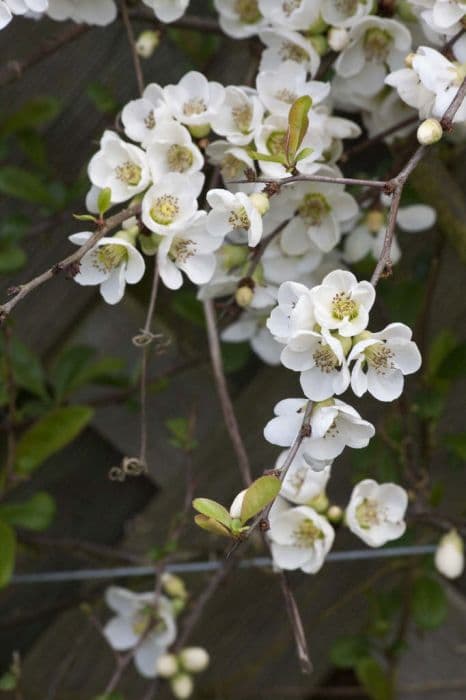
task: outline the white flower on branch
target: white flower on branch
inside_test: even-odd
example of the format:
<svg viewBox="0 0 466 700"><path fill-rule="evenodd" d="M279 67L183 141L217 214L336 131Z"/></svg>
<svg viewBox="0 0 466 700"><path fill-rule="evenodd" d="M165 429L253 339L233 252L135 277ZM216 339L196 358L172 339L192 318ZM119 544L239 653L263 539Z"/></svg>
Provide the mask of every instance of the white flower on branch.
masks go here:
<svg viewBox="0 0 466 700"><path fill-rule="evenodd" d="M248 310L241 315L239 319L228 326L221 334L222 341L236 343L249 341L254 352L268 365L275 366L280 363L280 354L281 350L280 346L274 339L265 324L267 313L252 310Z"/></svg>
<svg viewBox="0 0 466 700"><path fill-rule="evenodd" d="M211 208L207 218L207 229L213 236L225 237L228 233L238 231L247 233L248 244L253 247L257 245L262 237L263 229L262 217L258 210L249 196L241 192L235 194L223 189L212 189L207 194L207 201Z"/></svg>
<svg viewBox="0 0 466 700"><path fill-rule="evenodd" d="M348 362L355 361L351 377L351 385L354 392L357 396L361 396L367 391L380 401L393 401L401 395L404 382L404 375L415 373L420 368L422 360L416 344L411 340L412 332L410 328L400 323L391 323L383 331L376 333L365 332L353 339L354 345L348 358Z"/></svg>
<svg viewBox="0 0 466 700"><path fill-rule="evenodd" d="M99 285L101 294L106 302L113 305L119 302L123 297L126 284L136 284L142 279L145 269L144 259L131 241L135 241L135 235L131 235L131 231L123 231L112 237L103 237L81 258L79 271L74 277L75 282L83 286ZM73 243L80 246L84 245L92 236L92 232L81 232L70 235L69 240Z"/></svg>
<svg viewBox="0 0 466 700"><path fill-rule="evenodd" d="M220 83L209 81L201 72L191 71L184 75L177 85L167 85L164 89L165 100L172 116L187 127L198 137L205 135L209 132L211 120L218 111L224 100L225 90Z"/></svg>
<svg viewBox="0 0 466 700"><path fill-rule="evenodd" d="M134 650L134 660L136 667L141 675L147 678L156 678L158 659L165 653L176 637L176 627L173 611L169 600L163 596L156 596L154 592L137 594L123 588L111 587L106 590L105 598L107 605L116 615L104 626L104 634L111 647L117 651Z"/></svg>
<svg viewBox="0 0 466 700"><path fill-rule="evenodd" d="M260 12L258 0L214 0L215 9L219 12L219 19L220 25L225 34L237 39L241 39L255 35L257 33L266 26L266 21Z"/></svg>
<svg viewBox="0 0 466 700"><path fill-rule="evenodd" d="M316 74L320 65L320 57L309 39L296 31L288 30L279 27L268 28L258 34L262 42L266 46L261 55L261 59L259 71L270 71L277 70L283 62L289 60L303 66L313 78Z"/></svg>
<svg viewBox="0 0 466 700"><path fill-rule="evenodd" d="M126 104L121 113L121 120L125 130L126 135L132 140L140 143L144 148L152 142L156 128L160 125L168 121L172 121L171 115L164 98L163 89L158 85L153 83L146 86L142 98L132 100Z"/></svg>
<svg viewBox="0 0 466 700"><path fill-rule="evenodd" d="M270 544L274 564L280 569L289 570L301 569L304 573L312 574L317 573L321 568L333 544L335 533L327 519L317 513L313 508L303 505L295 507L290 507L281 499L277 499L270 512L270 529L267 534Z"/></svg>
<svg viewBox="0 0 466 700"><path fill-rule="evenodd" d="M120 203L126 201L145 190L150 182L150 175L146 155L144 151L135 145L126 143L118 135L111 131L105 131L100 142L100 150L91 158L88 168L88 173L91 183L101 189L110 188L111 192L112 203Z"/></svg>
<svg viewBox="0 0 466 700"><path fill-rule="evenodd" d="M319 286L313 288L310 293L313 304L316 321L324 328L336 330L344 337L350 337L359 333L367 327L369 316L369 312L375 300L375 291L372 285L366 281L358 282L356 278L350 271L336 270L327 275Z"/></svg>
<svg viewBox="0 0 466 700"><path fill-rule="evenodd" d="M323 461L313 460L304 456L304 448L301 446L291 464L284 479L280 493L282 497L295 504L300 505L308 505L322 493L324 492L331 474L332 461ZM275 464L275 469L281 469L290 453L286 450L279 455Z"/></svg>
<svg viewBox="0 0 466 700"><path fill-rule="evenodd" d="M48 6L48 0L0 0L0 30L7 26L14 15L23 15L32 12L36 12L40 13L45 11Z"/></svg>
<svg viewBox="0 0 466 700"><path fill-rule="evenodd" d="M169 173L175 172L187 175L201 170L205 162L201 152L193 142L189 131L183 126L175 122L166 122L161 124L154 130L151 144L147 148L148 163L153 181L156 183Z"/></svg>
<svg viewBox="0 0 466 700"><path fill-rule="evenodd" d="M348 29L358 24L360 20L366 16L372 11L372 4L366 0L353 0L349 2L343 2L340 0L322 0L322 6L321 10L322 16L326 23L333 27L340 27Z"/></svg>
<svg viewBox="0 0 466 700"><path fill-rule="evenodd" d="M161 182L153 185L148 189L143 198L141 207L142 213L142 221L149 230L160 235L165 235L179 231L191 222L198 209L197 198L201 192L204 181L204 175L198 171L189 175L177 173L170 173L163 178Z"/></svg>
<svg viewBox="0 0 466 700"><path fill-rule="evenodd" d="M350 530L367 544L372 547L380 547L392 540L398 539L404 534L406 527L404 519L408 503L408 497L406 491L401 487L392 483L379 484L371 479L366 479L357 484L352 493L346 512L346 522Z"/></svg>
<svg viewBox="0 0 466 700"><path fill-rule="evenodd" d="M115 0L48 0L48 6L47 13L52 19L60 21L70 19L78 23L85 23L93 25L106 26L115 20L117 16L117 9Z"/></svg>
<svg viewBox="0 0 466 700"><path fill-rule="evenodd" d="M213 165L218 166L226 188L233 192L242 191L249 192L253 189L256 189L256 185L245 182L243 183L235 183L234 180L245 180L245 171L250 170L255 171L254 162L245 149L237 146L232 146L228 141L220 140L215 140L208 145L206 152L209 162Z"/></svg>
<svg viewBox="0 0 466 700"><path fill-rule="evenodd" d="M435 32L449 34L454 34L460 30L461 26L461 22L466 14L466 2L459 0L411 0L412 4L426 9L420 14L422 18Z"/></svg>
<svg viewBox="0 0 466 700"><path fill-rule="evenodd" d="M226 138L230 144L244 146L252 140L257 129L261 123L264 110L260 101L252 90L229 85L225 90L225 99L212 119L211 124L213 131Z"/></svg>
<svg viewBox="0 0 466 700"><path fill-rule="evenodd" d="M286 0L280 2L276 0L259 0L258 4L261 11L270 24L287 29L304 30L308 30L319 20L320 8L320 0L310 0Z"/></svg>
<svg viewBox="0 0 466 700"><path fill-rule="evenodd" d="M256 83L259 98L272 115L287 117L291 106L299 97L306 95L311 96L313 105L317 105L328 96L330 89L330 84L319 81L307 81L306 68L290 60L283 62L277 69L258 72Z"/></svg>

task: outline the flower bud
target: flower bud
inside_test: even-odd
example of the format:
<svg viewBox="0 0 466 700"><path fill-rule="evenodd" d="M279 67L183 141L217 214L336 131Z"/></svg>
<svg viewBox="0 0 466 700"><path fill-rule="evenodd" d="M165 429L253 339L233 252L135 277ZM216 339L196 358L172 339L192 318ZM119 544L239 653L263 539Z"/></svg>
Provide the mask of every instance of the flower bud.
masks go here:
<svg viewBox="0 0 466 700"><path fill-rule="evenodd" d="M160 31L151 31L147 30L142 32L137 39L135 43L136 53L143 58L148 59L154 53L155 49L159 46L160 40Z"/></svg>
<svg viewBox="0 0 466 700"><path fill-rule="evenodd" d="M384 226L385 220L384 213L379 210L370 210L367 214L365 220L368 230L372 233L377 233Z"/></svg>
<svg viewBox="0 0 466 700"><path fill-rule="evenodd" d="M441 538L434 556L434 560L436 568L441 574L450 579L458 578L464 572L464 546L462 538L458 535L457 531L453 529Z"/></svg>
<svg viewBox="0 0 466 700"><path fill-rule="evenodd" d="M238 305L242 308L249 306L252 301L254 294L254 290L249 286L245 285L238 288L235 293L235 300Z"/></svg>
<svg viewBox="0 0 466 700"><path fill-rule="evenodd" d="M249 196L250 201L262 217L269 211L270 205L269 198L266 193L262 192L257 192L250 195Z"/></svg>
<svg viewBox="0 0 466 700"><path fill-rule="evenodd" d="M177 598L186 599L188 595L184 582L181 578L169 573L164 573L162 576L162 585L163 589L170 597Z"/></svg>
<svg viewBox="0 0 466 700"><path fill-rule="evenodd" d="M331 505L326 514L327 518L329 522L336 525L342 522L344 514L342 508L336 505Z"/></svg>
<svg viewBox="0 0 466 700"><path fill-rule="evenodd" d="M443 132L442 126L438 120L433 118L430 118L423 121L418 128L417 133L417 139L420 144L425 145L431 145L437 142L442 138Z"/></svg>
<svg viewBox="0 0 466 700"><path fill-rule="evenodd" d="M416 54L412 52L405 57L404 62L407 68L412 68L413 66L413 61L416 56Z"/></svg>
<svg viewBox="0 0 466 700"><path fill-rule="evenodd" d="M349 39L347 30L343 28L337 27L331 27L331 28L327 35L327 39L329 46L333 51L340 52L347 46Z"/></svg>
<svg viewBox="0 0 466 700"><path fill-rule="evenodd" d="M230 516L233 518L240 518L241 514L241 510L244 499L245 494L247 490L246 488L239 493L237 495L233 501L230 507Z"/></svg>
<svg viewBox="0 0 466 700"><path fill-rule="evenodd" d="M315 35L320 34L325 31L328 25L327 24L320 14L319 15L319 16L316 20L309 28L307 31L309 35Z"/></svg>
<svg viewBox="0 0 466 700"><path fill-rule="evenodd" d="M142 233L139 237L139 242L141 249L144 254L148 256L152 256L156 254L162 237L154 233Z"/></svg>
<svg viewBox="0 0 466 700"><path fill-rule="evenodd" d="M321 56L325 55L328 49L328 43L326 38L322 35L317 35L315 36L310 36L310 40L313 46L317 53Z"/></svg>
<svg viewBox="0 0 466 700"><path fill-rule="evenodd" d="M316 512L321 514L327 511L329 505L329 501L327 496L323 490L321 493L310 501L308 505L313 508Z"/></svg>
<svg viewBox="0 0 466 700"><path fill-rule="evenodd" d="M209 654L204 648L198 647L188 647L183 649L179 656L180 662L184 670L194 673L198 673L203 671L208 667L210 660Z"/></svg>
<svg viewBox="0 0 466 700"><path fill-rule="evenodd" d="M204 138L210 134L211 128L210 124L203 124L201 125L188 125L188 128L193 138L200 139Z"/></svg>
<svg viewBox="0 0 466 700"><path fill-rule="evenodd" d="M222 261L222 266L226 271L230 271L235 268L242 266L246 261L249 253L247 247L243 245L238 245L224 244L219 251Z"/></svg>
<svg viewBox="0 0 466 700"><path fill-rule="evenodd" d="M194 688L194 684L190 675L183 673L179 674L170 681L170 685L173 695L179 700L185 700L191 696Z"/></svg>
<svg viewBox="0 0 466 700"><path fill-rule="evenodd" d="M176 656L172 654L167 653L162 655L157 659L156 666L157 674L162 678L170 678L175 675L178 671L178 662Z"/></svg>

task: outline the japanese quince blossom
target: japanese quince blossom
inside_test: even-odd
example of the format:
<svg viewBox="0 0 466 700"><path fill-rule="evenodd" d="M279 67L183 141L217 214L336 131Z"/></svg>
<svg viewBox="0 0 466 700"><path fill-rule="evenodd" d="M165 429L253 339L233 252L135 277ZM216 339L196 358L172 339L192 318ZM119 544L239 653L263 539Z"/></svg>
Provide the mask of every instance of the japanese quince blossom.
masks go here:
<svg viewBox="0 0 466 700"><path fill-rule="evenodd" d="M336 270L326 275L321 284L311 290L310 295L313 305L316 322L322 327L331 330L337 330L342 337L350 337L359 333L367 327L369 316L369 312L375 300L375 291L372 285L366 281L358 282L356 278L350 271Z"/></svg>
<svg viewBox="0 0 466 700"><path fill-rule="evenodd" d="M412 57L410 62L412 67L398 70L389 74L384 81L396 89L401 99L409 105L419 111L419 115L422 119L432 116L440 119L443 115L457 94L458 90L466 75L464 66L450 62L447 58L433 48L420 46ZM466 100L464 100L453 118L453 122L463 122L466 118Z"/></svg>
<svg viewBox="0 0 466 700"><path fill-rule="evenodd" d="M203 74L195 71L191 71L184 75L177 85L168 85L163 89L166 103L172 116L180 122L190 128L191 132L199 136L205 135L210 129L210 122L224 101L225 91L224 87L219 83L207 80Z"/></svg>
<svg viewBox="0 0 466 700"><path fill-rule="evenodd" d="M280 346L274 339L265 324L267 313L253 310L248 310L242 314L238 320L227 327L221 334L222 341L236 343L249 341L254 352L267 364L272 366L280 364L280 354L281 350Z"/></svg>
<svg viewBox="0 0 466 700"><path fill-rule="evenodd" d="M466 2L459 0L411 0L412 4L426 9L421 14L422 19L435 31L448 35L453 34L460 30L461 22L466 14Z"/></svg>
<svg viewBox="0 0 466 700"><path fill-rule="evenodd" d="M152 592L138 594L119 587L111 587L106 591L105 598L108 607L116 614L105 626L103 632L111 647L117 651L126 651L134 648L134 662L140 674L147 678L154 678L157 674L157 662L176 638L176 625L172 608L169 599L162 595L157 596Z"/></svg>
<svg viewBox="0 0 466 700"><path fill-rule="evenodd" d="M110 188L113 203L120 203L126 201L147 188L150 183L150 174L146 155L144 151L137 146L125 142L115 133L111 131L105 131L100 142L100 150L91 158L88 168L88 173L91 183L99 189Z"/></svg>
<svg viewBox="0 0 466 700"><path fill-rule="evenodd" d="M171 23L183 16L189 4L190 0L143 0L144 4L151 8L154 11L156 18L165 23Z"/></svg>
<svg viewBox="0 0 466 700"><path fill-rule="evenodd" d="M31 11L36 12L42 12L48 8L48 0L0 0L0 30L4 28L11 20L14 15L22 15Z"/></svg>
<svg viewBox="0 0 466 700"><path fill-rule="evenodd" d="M348 29L358 24L360 20L369 14L372 8L371 3L367 0L353 0L349 2L343 2L340 0L322 0L321 12L323 20L333 27L342 27Z"/></svg>
<svg viewBox="0 0 466 700"><path fill-rule="evenodd" d="M314 48L310 39L295 31L278 28L268 28L258 34L265 47L262 53L259 68L260 71L269 71L278 69L282 63L286 60L292 61L303 66L312 77L316 75L320 65L320 56Z"/></svg>
<svg viewBox="0 0 466 700"><path fill-rule="evenodd" d="M234 86L229 86L225 88L225 98L222 104L214 115L211 121L212 129L218 134L227 138L229 143L235 145L246 145L253 139L255 132L260 125L263 118L264 108L259 100L254 94L250 94L246 89Z"/></svg>
<svg viewBox="0 0 466 700"><path fill-rule="evenodd" d="M345 446L356 448L365 448L375 433L374 427L368 422L362 419L355 409L338 399L331 399L313 404L310 420L311 435L303 440L304 453L305 457L317 460L331 460L340 455ZM285 447L291 446L300 432L307 400L303 399L284 399L277 404L274 409L275 417L268 422L264 430L264 436L270 443Z"/></svg>
<svg viewBox="0 0 466 700"><path fill-rule="evenodd" d="M320 1L310 0L301 0L297 2L294 0L289 1L265 0L257 0L260 10L266 19L273 25L289 29L306 30L310 29L319 19L320 7Z"/></svg>
<svg viewBox="0 0 466 700"><path fill-rule="evenodd" d="M219 14L219 22L222 29L226 34L234 38L241 39L252 36L262 29L266 27L266 21L259 8L258 0L214 0L214 4L215 8Z"/></svg>
<svg viewBox="0 0 466 700"><path fill-rule="evenodd" d="M204 164L204 159L199 149L194 144L187 128L175 122L166 122L159 125L154 131L152 141L147 150L148 162L153 182L157 182L170 172L175 172L187 175L201 170Z"/></svg>
<svg viewBox="0 0 466 700"><path fill-rule="evenodd" d="M267 534L274 564L280 569L289 570L301 569L304 573L313 574L320 570L333 543L335 535L334 530L326 518L318 514L312 507L304 505L292 507L280 498L274 504L270 513L270 528Z"/></svg>
<svg viewBox="0 0 466 700"><path fill-rule="evenodd" d="M197 198L202 188L205 176L199 172L188 175L177 173L170 173L164 177L160 183L152 185L146 192L142 201L142 221L147 228L157 234L164 235L182 230L193 218L198 210Z"/></svg>
<svg viewBox="0 0 466 700"><path fill-rule="evenodd" d="M117 304L123 297L126 283L131 284L136 284L142 279L145 269L145 260L130 240L134 241L136 236L131 234L131 228L128 232L124 231L112 237L103 237L81 258L79 271L73 278L79 284L85 286L99 285L101 295L108 304ZM82 246L94 235L90 232L81 232L70 235L68 240L77 245Z"/></svg>
<svg viewBox="0 0 466 700"><path fill-rule="evenodd" d="M403 390L404 376L418 371L422 362L420 353L415 343L411 340L412 332L406 325L399 323L392 323L383 330L377 333L364 332L352 340L354 344L348 358L348 362L355 361L351 377L351 386L353 391L357 396L361 396L367 391L380 401L392 401L400 396Z"/></svg>
<svg viewBox="0 0 466 700"><path fill-rule="evenodd" d="M117 9L115 0L48 0L48 6L47 13L52 19L60 21L70 19L79 23L83 22L87 24L104 26L114 21L117 16Z"/></svg>
<svg viewBox="0 0 466 700"><path fill-rule="evenodd" d="M306 69L292 61L285 61L275 70L259 72L256 82L257 89L259 97L269 112L277 116L287 117L291 106L298 98L304 95L310 96L314 105L319 104L328 96L331 84L318 81L306 81Z"/></svg>
<svg viewBox="0 0 466 700"><path fill-rule="evenodd" d="M406 491L401 487L392 483L379 484L370 478L358 483L353 490L350 500L345 513L346 523L351 531L371 547L379 547L392 540L398 539L405 533L406 525L404 519L408 503L408 497Z"/></svg>
<svg viewBox="0 0 466 700"><path fill-rule="evenodd" d="M305 456L303 447L300 447L287 472L281 488L280 495L287 500L298 505L312 505L312 501L324 492L331 474L331 461L323 461L313 460ZM279 454L274 468L280 470L283 466L289 454L288 449Z"/></svg>
<svg viewBox="0 0 466 700"><path fill-rule="evenodd" d="M262 237L263 229L262 217L252 199L247 195L241 192L234 194L224 189L211 189L207 195L207 201L211 208L207 218L207 229L211 234L223 237L231 231L241 231L246 233L249 246L256 246Z"/></svg>
<svg viewBox="0 0 466 700"><path fill-rule="evenodd" d="M164 99L163 89L158 85L154 83L148 85L144 90L142 97L138 99L132 100L126 104L121 113L121 120L127 136L132 140L138 142L144 147L150 144L153 139L154 131L159 125L172 120L172 118Z"/></svg>

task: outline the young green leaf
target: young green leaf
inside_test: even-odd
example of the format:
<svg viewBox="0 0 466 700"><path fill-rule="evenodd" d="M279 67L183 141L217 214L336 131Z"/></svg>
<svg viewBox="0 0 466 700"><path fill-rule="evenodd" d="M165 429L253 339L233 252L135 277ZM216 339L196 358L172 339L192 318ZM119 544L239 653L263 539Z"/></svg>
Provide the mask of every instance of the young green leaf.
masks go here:
<svg viewBox="0 0 466 700"><path fill-rule="evenodd" d="M412 602L413 616L417 625L425 629L433 629L441 625L445 618L447 613L447 603L445 593L441 584L433 578L426 576L421 576L414 583L412 594L413 595Z"/></svg>
<svg viewBox="0 0 466 700"><path fill-rule="evenodd" d="M56 209L57 205L56 199L38 176L24 169L14 166L5 166L0 169L0 192L5 195L27 201L36 204L40 204L52 209Z"/></svg>
<svg viewBox="0 0 466 700"><path fill-rule="evenodd" d="M14 569L16 545L16 539L14 531L9 524L0 520L0 589L7 585L13 573Z"/></svg>
<svg viewBox="0 0 466 700"><path fill-rule="evenodd" d="M99 220L94 216L90 214L81 214L83 215L77 214L73 214L73 218L79 221L91 221L95 223Z"/></svg>
<svg viewBox="0 0 466 700"><path fill-rule="evenodd" d="M275 155L269 154L265 154L252 150L248 150L248 155L255 160L261 161L272 162L276 162L282 164L286 164L286 159L284 155L280 153L274 154Z"/></svg>
<svg viewBox="0 0 466 700"><path fill-rule="evenodd" d="M231 531L226 527L216 520L201 514L196 515L194 519L196 524L203 529L212 533L213 534L222 536L231 537L232 535Z"/></svg>
<svg viewBox="0 0 466 700"><path fill-rule="evenodd" d="M197 498L192 501L193 508L206 517L211 518L219 522L229 529L231 526L231 517L228 511L220 504L211 499L203 498Z"/></svg>
<svg viewBox="0 0 466 700"><path fill-rule="evenodd" d="M74 405L56 409L48 413L23 434L17 445L17 453L16 470L22 474L29 474L42 464L45 460L74 440L90 421L94 412L90 407Z"/></svg>
<svg viewBox="0 0 466 700"><path fill-rule="evenodd" d="M356 674L359 681L367 692L370 698L374 700L393 700L394 696L394 691L393 686L388 676L376 660L370 657L360 659L356 666Z"/></svg>
<svg viewBox="0 0 466 700"><path fill-rule="evenodd" d="M54 119L58 114L61 108L61 104L57 98L49 96L38 96L29 100L25 103L16 111L8 116L4 121L0 123L0 134L4 135L8 134L17 133L26 129L36 128L41 126Z"/></svg>
<svg viewBox="0 0 466 700"><path fill-rule="evenodd" d="M361 635L355 635L342 637L336 640L332 645L330 652L330 659L335 666L339 668L354 668L361 659L369 656L369 646L367 638Z"/></svg>
<svg viewBox="0 0 466 700"><path fill-rule="evenodd" d="M0 505L0 519L12 526L38 531L44 530L51 524L56 510L54 501L48 493L42 492L38 492L32 496L29 500L18 503L6 503Z"/></svg>
<svg viewBox="0 0 466 700"><path fill-rule="evenodd" d="M275 499L279 492L281 487L281 481L276 477L271 475L260 477L255 481L251 485L246 491L242 505L241 512L241 521L245 523L260 512L270 503Z"/></svg>
<svg viewBox="0 0 466 700"><path fill-rule="evenodd" d="M101 190L98 196L97 202L99 214L103 216L108 210L111 206L111 198L112 194L111 189L107 187Z"/></svg>
<svg viewBox="0 0 466 700"><path fill-rule="evenodd" d="M308 114L312 104L312 100L310 96L306 95L297 99L290 108L288 118L288 128L285 145L285 149L288 165L294 165L296 161L296 155L303 141L309 127L309 121Z"/></svg>

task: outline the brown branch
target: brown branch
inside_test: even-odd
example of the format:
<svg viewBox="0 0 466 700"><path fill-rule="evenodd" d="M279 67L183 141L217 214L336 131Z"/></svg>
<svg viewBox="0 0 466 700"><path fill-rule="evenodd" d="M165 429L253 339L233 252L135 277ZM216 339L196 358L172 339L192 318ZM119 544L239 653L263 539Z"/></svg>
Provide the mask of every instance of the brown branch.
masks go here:
<svg viewBox="0 0 466 700"><path fill-rule="evenodd" d="M203 302L204 312L206 321L209 349L216 386L227 430L236 455L238 465L242 478L244 486L247 487L252 481L251 469L248 456L242 439L234 409L229 393L226 379L223 368L220 343L218 334L215 310L213 302L210 299Z"/></svg>
<svg viewBox="0 0 466 700"><path fill-rule="evenodd" d="M280 585L285 601L288 617L291 622L292 631L294 636L295 644L302 673L308 674L313 671L313 666L310 659L306 637L300 613L295 599L290 587L287 575L284 571L280 571L279 574Z"/></svg>
<svg viewBox="0 0 466 700"><path fill-rule="evenodd" d="M225 184L241 184L262 183L267 185L271 185L278 188L284 185L297 182L317 182L370 187L385 190L388 182L384 181L354 178L337 177L318 175L293 175L279 180L260 177L253 180L244 179L240 180L231 180Z"/></svg>
<svg viewBox="0 0 466 700"><path fill-rule="evenodd" d="M7 302L0 306L0 322L5 319L22 299L35 289L64 271L68 271L72 272L79 264L82 258L88 251L92 249L99 240L126 220L140 212L140 204L134 204L116 214L105 221L89 239L89 240L74 253L68 256L41 274L18 287L14 288L12 298Z"/></svg>
<svg viewBox="0 0 466 700"><path fill-rule="evenodd" d="M127 35L132 57L136 79L140 95L143 95L145 84L142 67L139 55L136 49L136 42L131 22L129 17L127 4L126 0L120 0L121 15L123 23L124 23Z"/></svg>
<svg viewBox="0 0 466 700"><path fill-rule="evenodd" d="M362 152L373 145L383 140L388 136L391 135L408 126L414 125L418 124L419 120L417 115L413 115L382 131L364 140L363 142L356 144L343 153L340 159L340 162L345 163L354 156Z"/></svg>
<svg viewBox="0 0 466 700"><path fill-rule="evenodd" d="M200 17L193 15L186 14L177 20L167 25L158 21L155 16L153 11L141 9L129 10L129 15L131 19L147 22L154 24L161 29L176 28L202 32L203 33L213 33L225 36L217 20L209 17Z"/></svg>

